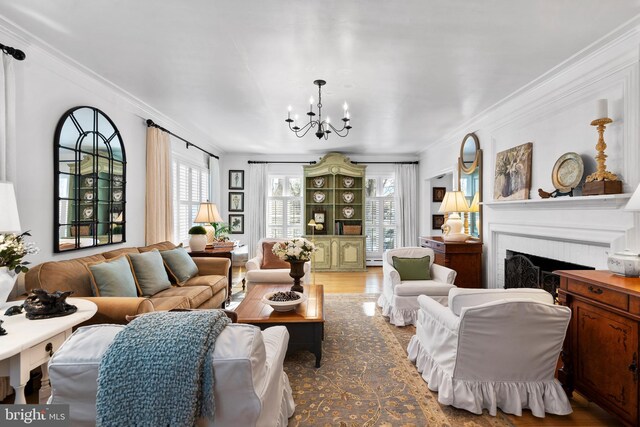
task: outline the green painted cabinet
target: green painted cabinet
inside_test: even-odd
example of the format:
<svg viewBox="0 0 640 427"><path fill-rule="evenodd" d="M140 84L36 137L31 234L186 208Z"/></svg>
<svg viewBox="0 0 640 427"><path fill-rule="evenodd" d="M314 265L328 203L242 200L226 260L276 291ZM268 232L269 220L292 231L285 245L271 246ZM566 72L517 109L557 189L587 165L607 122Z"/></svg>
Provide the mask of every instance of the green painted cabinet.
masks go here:
<svg viewBox="0 0 640 427"><path fill-rule="evenodd" d="M323 229L315 232L315 241L319 251L315 255L315 268L321 271L362 271L366 269L365 258L364 213L364 187L366 166L354 164L344 155L337 153L329 153L316 164L304 167L305 224L312 220L323 225ZM309 234L306 238L313 238Z"/></svg>

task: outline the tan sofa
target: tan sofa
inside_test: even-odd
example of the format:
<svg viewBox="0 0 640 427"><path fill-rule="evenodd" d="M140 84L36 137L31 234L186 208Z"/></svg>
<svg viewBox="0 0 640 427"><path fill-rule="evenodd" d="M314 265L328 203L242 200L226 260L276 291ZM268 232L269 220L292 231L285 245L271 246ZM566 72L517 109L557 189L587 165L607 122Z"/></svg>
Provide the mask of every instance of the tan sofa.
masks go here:
<svg viewBox="0 0 640 427"><path fill-rule="evenodd" d="M223 258L192 258L198 267L199 273L181 286L174 285L150 297L94 297L89 273L85 264L107 260L125 253L139 253L157 249L161 251L176 248L170 241L138 248L134 247L122 248L95 255L61 261L46 262L31 268L25 277L25 286L27 291L38 288L51 292L73 290L73 297L81 297L92 301L99 307L96 315L87 324L108 323L125 324L126 316L161 310L198 308L203 309L222 308L227 298L228 275L230 260Z"/></svg>

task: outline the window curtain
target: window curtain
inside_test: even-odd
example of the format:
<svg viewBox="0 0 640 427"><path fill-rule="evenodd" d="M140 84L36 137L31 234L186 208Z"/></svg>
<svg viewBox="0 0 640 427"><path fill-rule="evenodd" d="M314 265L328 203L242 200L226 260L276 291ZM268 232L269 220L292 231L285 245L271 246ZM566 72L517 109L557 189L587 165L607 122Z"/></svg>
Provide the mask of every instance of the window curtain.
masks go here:
<svg viewBox="0 0 640 427"><path fill-rule="evenodd" d="M222 211L221 207L220 188L220 172L219 159L218 159L210 155L209 160L209 201L217 206L219 211Z"/></svg>
<svg viewBox="0 0 640 427"><path fill-rule="evenodd" d="M0 52L0 60L2 63L0 69L0 181L8 181L13 182L16 186L16 150L15 127L15 79L13 65L14 59ZM0 377L0 400L2 400L12 393L12 388L9 384L9 377Z"/></svg>
<svg viewBox="0 0 640 427"><path fill-rule="evenodd" d="M246 199L245 199L248 215L248 246L249 258L255 257L257 253L257 246L260 239L266 236L266 207L268 171L268 164L249 164L249 176Z"/></svg>
<svg viewBox="0 0 640 427"><path fill-rule="evenodd" d="M13 66L14 60L7 55L0 53L0 59L2 62L0 69L0 181L10 181L16 184L16 150L15 127L15 78Z"/></svg>
<svg viewBox="0 0 640 427"><path fill-rule="evenodd" d="M173 241L173 213L171 189L171 152L169 135L159 129L152 127L147 127L146 151L146 202L145 225L145 240L147 245L165 241Z"/></svg>
<svg viewBox="0 0 640 427"><path fill-rule="evenodd" d="M395 197L397 218L399 225L399 229L396 243L396 247L416 246L418 241L418 221L417 202L418 194L417 190L418 174L418 165L414 164L397 164L395 167Z"/></svg>

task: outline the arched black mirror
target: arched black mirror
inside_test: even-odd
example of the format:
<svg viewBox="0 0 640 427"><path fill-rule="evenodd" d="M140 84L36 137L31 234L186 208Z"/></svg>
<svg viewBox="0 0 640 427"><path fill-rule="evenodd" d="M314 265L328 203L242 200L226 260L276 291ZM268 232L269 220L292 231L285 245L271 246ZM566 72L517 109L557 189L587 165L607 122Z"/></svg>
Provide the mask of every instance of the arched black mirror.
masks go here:
<svg viewBox="0 0 640 427"><path fill-rule="evenodd" d="M482 202L482 152L478 137L473 133L469 133L464 137L460 147L460 154L458 162L458 178L459 190L463 192L470 208L470 212L465 213L465 233L475 238L482 239L482 207L479 202Z"/></svg>
<svg viewBox="0 0 640 427"><path fill-rule="evenodd" d="M55 146L54 185L55 189L54 208L55 223L54 232L54 252L64 252L84 248L125 242L126 155L123 143L119 132L110 118L97 108L84 106L71 109L62 116L58 123L55 134Z"/></svg>

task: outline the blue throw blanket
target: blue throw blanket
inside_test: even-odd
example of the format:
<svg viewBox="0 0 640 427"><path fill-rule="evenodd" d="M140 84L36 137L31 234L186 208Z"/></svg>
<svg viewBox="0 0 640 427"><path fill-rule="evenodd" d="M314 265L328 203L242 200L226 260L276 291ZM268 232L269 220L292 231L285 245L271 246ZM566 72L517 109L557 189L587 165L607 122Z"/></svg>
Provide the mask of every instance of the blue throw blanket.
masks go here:
<svg viewBox="0 0 640 427"><path fill-rule="evenodd" d="M186 312L162 312L150 313L135 319L117 335L103 356L99 369L97 400L97 426L193 426L199 416L213 418L215 407L213 392L213 369L212 356L215 342L219 334L230 321L222 310L203 310Z"/></svg>

